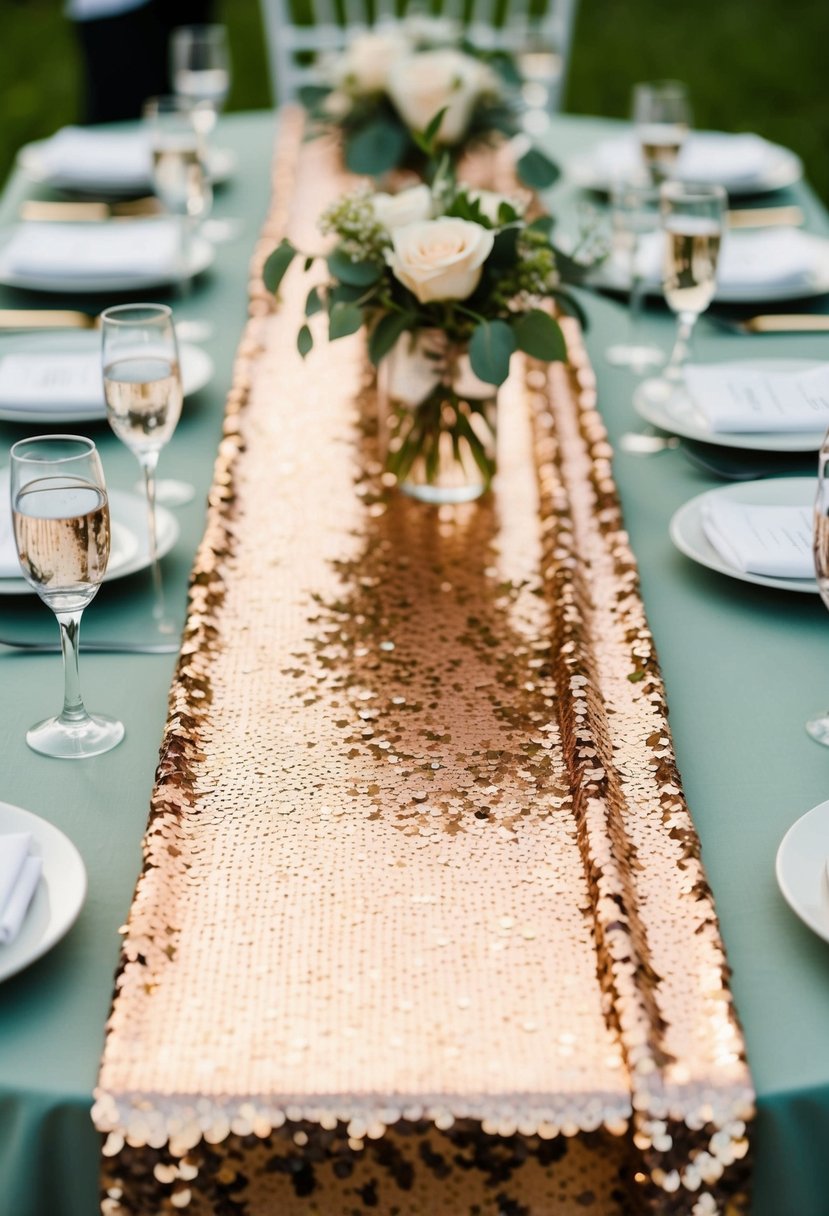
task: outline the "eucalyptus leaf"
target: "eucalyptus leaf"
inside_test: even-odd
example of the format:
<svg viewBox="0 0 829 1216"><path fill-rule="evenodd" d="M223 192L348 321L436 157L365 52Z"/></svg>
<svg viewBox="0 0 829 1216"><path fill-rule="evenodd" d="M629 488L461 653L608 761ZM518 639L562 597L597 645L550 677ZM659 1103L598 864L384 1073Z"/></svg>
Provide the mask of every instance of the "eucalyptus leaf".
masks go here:
<svg viewBox="0 0 829 1216"><path fill-rule="evenodd" d="M338 284L327 291L327 297L329 310L333 304L347 304L356 303L365 293L365 288L346 284Z"/></svg>
<svg viewBox="0 0 829 1216"><path fill-rule="evenodd" d="M378 365L382 359L393 347L401 335L413 324L414 315L406 312L401 313L395 312L384 315L374 327L370 336L368 344L369 359L374 366Z"/></svg>
<svg viewBox="0 0 829 1216"><path fill-rule="evenodd" d="M434 116L422 132L412 131L412 137L417 145L427 156L432 156L434 149L434 142L446 112L447 107L442 107Z"/></svg>
<svg viewBox="0 0 829 1216"><path fill-rule="evenodd" d="M559 325L549 314L539 309L532 309L519 317L511 328L518 348L532 357L546 362L567 360L567 349L563 334Z"/></svg>
<svg viewBox="0 0 829 1216"><path fill-rule="evenodd" d="M582 330L586 332L589 327L589 319L587 314L580 302L572 293L558 290L551 292L552 298L556 300L562 311L576 318L581 326Z"/></svg>
<svg viewBox="0 0 829 1216"><path fill-rule="evenodd" d="M263 269L263 281L267 290L274 294L277 293L282 280L297 252L295 248L287 238L283 238L279 245L269 256L266 260Z"/></svg>
<svg viewBox="0 0 829 1216"><path fill-rule="evenodd" d="M560 173L559 167L544 154L534 147L517 160L516 171L519 178L524 184L532 189L539 190L549 188L558 180Z"/></svg>
<svg viewBox="0 0 829 1216"><path fill-rule="evenodd" d="M408 134L400 125L382 117L367 123L346 139L345 158L347 166L351 171L360 175L378 176L397 167L401 163L409 142Z"/></svg>
<svg viewBox="0 0 829 1216"><path fill-rule="evenodd" d="M487 260L488 266L504 269L512 266L518 261L518 242L520 231L518 227L507 227L497 232L494 239L493 248Z"/></svg>
<svg viewBox="0 0 829 1216"><path fill-rule="evenodd" d="M330 310L329 319L329 339L333 341L357 332L363 324L363 312L357 305L348 303L335 303Z"/></svg>
<svg viewBox="0 0 829 1216"><path fill-rule="evenodd" d="M543 214L531 222L528 226L528 231L538 232L545 236L549 236L555 226L555 220L551 215Z"/></svg>
<svg viewBox="0 0 829 1216"><path fill-rule="evenodd" d="M307 325L303 324L300 328L297 335L297 348L303 360L312 349L314 342L313 336L310 329Z"/></svg>
<svg viewBox="0 0 829 1216"><path fill-rule="evenodd" d="M473 332L469 349L471 366L474 373L480 380L493 385L500 385L506 380L509 373L510 358L515 348L515 338L509 325L501 319L479 323Z"/></svg>
<svg viewBox="0 0 829 1216"><path fill-rule="evenodd" d="M306 317L310 317L323 310L325 306L323 301L319 293L319 289L315 286L310 290L306 299L305 310Z"/></svg>
<svg viewBox="0 0 829 1216"><path fill-rule="evenodd" d="M369 286L377 281L383 273L383 267L377 263L365 261L359 262L352 261L349 257L336 249L326 260L329 271L333 278L344 284L363 288Z"/></svg>

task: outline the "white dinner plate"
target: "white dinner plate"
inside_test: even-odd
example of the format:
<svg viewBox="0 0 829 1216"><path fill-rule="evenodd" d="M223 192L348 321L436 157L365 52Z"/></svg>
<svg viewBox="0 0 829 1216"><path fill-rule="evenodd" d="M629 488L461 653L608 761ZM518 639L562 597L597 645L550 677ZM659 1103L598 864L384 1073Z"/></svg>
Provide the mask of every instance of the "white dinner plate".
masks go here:
<svg viewBox="0 0 829 1216"><path fill-rule="evenodd" d="M8 229L0 235L0 285L35 291L66 294L73 293L94 293L98 294L131 292L180 283L184 277L181 266L174 262L162 272L151 273L131 272L121 276L93 274L32 274L15 271L7 265L5 258L5 245L14 230ZM201 236L196 236L190 241L187 278L192 278L206 270L212 263L215 257L215 247Z"/></svg>
<svg viewBox="0 0 829 1216"><path fill-rule="evenodd" d="M677 510L670 521L669 530L671 539L677 548L688 557L706 567L739 580L782 590L811 593L818 593L817 581L811 578L780 578L742 571L727 563L708 541L702 525L703 506L706 501L716 497L752 505L794 506L812 506L816 490L816 477L787 477L766 479L725 485L696 496Z"/></svg>
<svg viewBox="0 0 829 1216"><path fill-rule="evenodd" d="M781 841L776 858L776 876L781 892L791 908L808 927L825 940L829 942L829 877L827 873L827 860L829 856L829 801L825 801L812 809L794 823Z"/></svg>
<svg viewBox="0 0 829 1216"><path fill-rule="evenodd" d="M150 174L145 178L131 176L126 179L116 176L107 176L105 171L98 175L86 173L76 175L51 172L44 159L43 151L49 140L40 140L29 143L19 150L17 161L18 166L30 181L49 186L55 189L91 194L101 194L108 197L130 197L154 191ZM228 181L235 171L237 163L236 155L230 148L210 148L208 156L211 181L220 185Z"/></svg>
<svg viewBox="0 0 829 1216"><path fill-rule="evenodd" d="M789 187L799 181L803 174L803 164L799 157L788 148L765 141L767 152L766 162L757 175L735 178L721 182L731 196L750 195L771 192ZM604 193L609 192L612 184L606 167L592 149L571 158L565 166L566 175L578 186ZM622 135L616 142L621 144L631 142L630 136Z"/></svg>
<svg viewBox="0 0 829 1216"><path fill-rule="evenodd" d="M62 331L0 336L0 363L5 354L20 354L34 351L45 354L78 354L100 350L101 334L93 330ZM0 420L21 423L57 424L104 420L107 416L103 398L83 405L36 408L0 403ZM179 348L183 392L185 397L193 395L208 384L214 373L213 361L207 352L200 347L183 342Z"/></svg>
<svg viewBox="0 0 829 1216"><path fill-rule="evenodd" d="M804 452L817 451L822 444L825 429L813 432L796 431L784 432L732 432L712 431L695 408L683 385L670 386L666 381L655 378L641 382L634 391L633 404L640 416L655 426L685 438L737 449L779 452ZM751 361L730 361L721 363L721 367L746 368L770 372L794 372L808 369L818 364L818 360L778 359L756 359Z"/></svg>
<svg viewBox="0 0 829 1216"><path fill-rule="evenodd" d="M132 574L150 566L149 545L147 530L147 512L145 500L140 496L117 490L110 490L109 497L111 520L111 548L105 582ZM171 550L179 535L179 525L174 516L164 507L157 505L156 512L158 557L162 557ZM37 594L22 575L18 577L0 578L0 595Z"/></svg>
<svg viewBox="0 0 829 1216"><path fill-rule="evenodd" d="M802 278L767 283L737 284L718 283L714 298L716 303L745 304L812 298L829 292L829 239L810 233L801 233L800 237L809 253L809 273ZM630 289L629 271L622 260L611 255L588 273L586 284L599 289L626 292ZM661 296L663 292L661 280L647 278L642 286L646 295ZM729 239L740 239L738 233Z"/></svg>
<svg viewBox="0 0 829 1216"><path fill-rule="evenodd" d="M25 810L0 802L0 833L29 832L32 836L32 851L42 858L42 875L18 935L13 942L0 946L0 981L10 977L41 957L65 935L76 919L84 902L87 886L85 867L78 851L66 836L51 823Z"/></svg>

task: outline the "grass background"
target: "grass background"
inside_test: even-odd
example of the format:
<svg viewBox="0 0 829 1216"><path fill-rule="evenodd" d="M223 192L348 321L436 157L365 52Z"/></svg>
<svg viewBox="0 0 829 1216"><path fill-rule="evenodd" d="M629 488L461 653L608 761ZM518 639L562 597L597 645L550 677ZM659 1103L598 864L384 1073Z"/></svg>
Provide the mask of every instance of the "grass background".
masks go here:
<svg viewBox="0 0 829 1216"><path fill-rule="evenodd" d="M829 0L580 0L565 107L568 112L626 117L632 85L638 80L668 77L686 80L690 87L697 126L728 130L752 130L796 150L804 160L807 176L825 202L829 203L829 93L826 62L829 45ZM63 0L0 0L0 179L4 179L20 146L78 118L79 70L72 27L63 13ZM218 15L228 26L235 73L229 109L263 108L271 104L259 0L222 0Z"/></svg>

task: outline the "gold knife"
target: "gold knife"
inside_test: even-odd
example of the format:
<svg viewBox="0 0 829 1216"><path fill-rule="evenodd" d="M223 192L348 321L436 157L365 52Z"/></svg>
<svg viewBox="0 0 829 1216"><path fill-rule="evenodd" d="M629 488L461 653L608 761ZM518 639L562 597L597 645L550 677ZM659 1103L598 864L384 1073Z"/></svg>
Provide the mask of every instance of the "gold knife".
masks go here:
<svg viewBox="0 0 829 1216"><path fill-rule="evenodd" d="M27 221L44 222L98 222L113 219L126 219L141 218L162 214L158 200L152 196L124 202L109 203L102 201L84 201L78 202L27 200L22 203L20 210L20 218Z"/></svg>
<svg viewBox="0 0 829 1216"><path fill-rule="evenodd" d="M64 310L23 310L0 309L0 329L7 330L56 329L91 329L98 326L98 318L82 311Z"/></svg>
<svg viewBox="0 0 829 1216"><path fill-rule="evenodd" d="M740 321L729 322L729 327L734 327L744 333L829 333L829 314L771 314L751 317Z"/></svg>
<svg viewBox="0 0 829 1216"><path fill-rule="evenodd" d="M802 211L798 206L791 205L772 207L762 207L728 210L727 215L728 225L732 228L756 228L778 226L801 226L804 221L804 216Z"/></svg>

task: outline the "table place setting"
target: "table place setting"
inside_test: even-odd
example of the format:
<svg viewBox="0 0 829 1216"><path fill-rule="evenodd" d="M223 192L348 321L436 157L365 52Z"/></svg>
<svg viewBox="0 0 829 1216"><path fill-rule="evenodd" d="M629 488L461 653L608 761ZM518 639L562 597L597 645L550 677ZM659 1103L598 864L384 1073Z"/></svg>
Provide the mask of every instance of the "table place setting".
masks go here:
<svg viewBox="0 0 829 1216"><path fill-rule="evenodd" d="M788 187L799 181L802 175L802 163L794 153L757 135L695 130L689 132L677 156L675 174L681 181L719 183L733 196L767 193ZM636 133L630 132L602 142L591 149L574 157L565 164L565 172L574 183L584 188L608 192L614 181L635 175L642 167L641 145Z"/></svg>
<svg viewBox="0 0 829 1216"><path fill-rule="evenodd" d="M671 383L656 377L639 382L633 392L633 407L643 419L655 426L686 439L749 451L788 452L818 452L829 424L829 364L803 359L755 359L706 364L686 363L681 381Z"/></svg>
<svg viewBox="0 0 829 1216"><path fill-rule="evenodd" d="M15 806L0 801L0 982L15 975L44 954L62 939L75 922L83 906L87 889L86 871L78 850L65 834L47 820Z"/></svg>
<svg viewBox="0 0 829 1216"><path fill-rule="evenodd" d="M196 234L189 240L183 260L181 226L177 219L152 219L82 224L25 222L8 231L0 244L0 283L33 291L91 293L135 291L181 283L205 271L213 262L215 254L210 242Z"/></svg>

